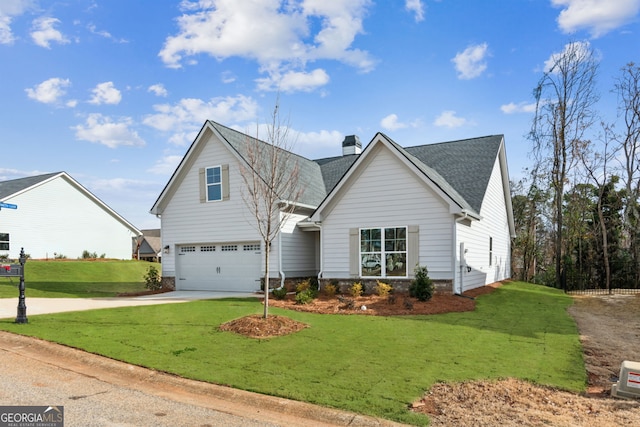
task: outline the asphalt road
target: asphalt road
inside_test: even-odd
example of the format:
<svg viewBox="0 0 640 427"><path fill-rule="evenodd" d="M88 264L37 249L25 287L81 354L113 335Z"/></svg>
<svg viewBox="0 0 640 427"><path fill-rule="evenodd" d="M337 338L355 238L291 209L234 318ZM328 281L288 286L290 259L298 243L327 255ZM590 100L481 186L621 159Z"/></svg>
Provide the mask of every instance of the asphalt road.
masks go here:
<svg viewBox="0 0 640 427"><path fill-rule="evenodd" d="M64 406L65 427L119 426L301 426L399 426L393 422L289 400L186 379L128 364L42 340L0 331L0 406ZM42 302L37 314L28 310L36 301L27 299L28 315L121 305L125 302L86 300L84 304L73 301L62 311L63 301ZM0 299L0 314L4 302L13 315L0 317L15 317L15 300L8 303ZM192 298L170 298L166 295L163 302L181 302ZM137 305L129 297L125 305Z"/></svg>

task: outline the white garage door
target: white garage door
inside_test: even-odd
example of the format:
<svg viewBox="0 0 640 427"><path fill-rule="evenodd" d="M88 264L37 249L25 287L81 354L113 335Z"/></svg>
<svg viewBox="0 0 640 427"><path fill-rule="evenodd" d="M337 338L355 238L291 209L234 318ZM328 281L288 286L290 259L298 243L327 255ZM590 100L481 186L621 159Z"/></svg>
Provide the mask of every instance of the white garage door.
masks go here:
<svg viewBox="0 0 640 427"><path fill-rule="evenodd" d="M176 290L202 290L254 292L260 288L261 264L260 243L256 242L240 243L210 244L202 244L182 245L177 247L177 273Z"/></svg>

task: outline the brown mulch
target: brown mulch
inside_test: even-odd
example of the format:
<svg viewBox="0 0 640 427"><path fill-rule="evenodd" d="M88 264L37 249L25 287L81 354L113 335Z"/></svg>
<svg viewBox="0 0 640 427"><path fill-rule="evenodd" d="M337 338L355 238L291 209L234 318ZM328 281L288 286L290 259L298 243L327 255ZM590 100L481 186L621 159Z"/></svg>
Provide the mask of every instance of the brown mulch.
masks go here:
<svg viewBox="0 0 640 427"><path fill-rule="evenodd" d="M253 338L260 338L260 339L286 335L297 332L309 326L305 323L299 322L284 316L270 315L265 319L263 315L251 315L224 323L220 326L220 330L233 332Z"/></svg>
<svg viewBox="0 0 640 427"><path fill-rule="evenodd" d="M307 304L297 304L293 293L282 300L271 298L268 306L293 310L323 314L368 315L388 316L407 315L423 315L470 311L475 309L475 297L492 292L500 283L471 290L462 296L436 294L428 301L422 302L403 294L396 295L391 300L388 296L368 295L357 298L320 296ZM266 320L262 315L253 315L237 319L221 325L221 330L233 332L254 338L268 338L296 332L308 326L285 316L268 315ZM345 299L353 300L352 304L347 303Z"/></svg>

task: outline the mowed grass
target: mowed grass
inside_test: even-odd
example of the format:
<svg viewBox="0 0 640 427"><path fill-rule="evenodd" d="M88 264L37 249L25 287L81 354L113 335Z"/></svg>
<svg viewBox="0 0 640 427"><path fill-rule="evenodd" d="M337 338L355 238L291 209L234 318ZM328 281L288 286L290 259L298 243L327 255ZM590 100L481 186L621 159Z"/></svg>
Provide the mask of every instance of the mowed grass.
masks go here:
<svg viewBox="0 0 640 427"><path fill-rule="evenodd" d="M145 290L144 277L149 267L153 265L160 272L160 264L141 261L102 260L95 261L79 260L52 260L48 261L34 260L27 260L25 264L25 297L68 298L83 297L87 298L102 297L111 297L124 292L137 292ZM17 288L19 281L19 277L6 278L0 277L0 298L10 298L19 296Z"/></svg>
<svg viewBox="0 0 640 427"><path fill-rule="evenodd" d="M187 303L123 308L30 317L28 325L17 325L8 320L0 322L1 329L54 341L131 363L196 379L256 392L309 402L417 425L428 424L427 417L409 412L408 406L435 383L514 377L577 392L585 390L586 377L576 325L567 313L571 298L554 289L522 283L512 283L478 299L475 312L427 316L387 317L312 314L271 308L270 313L287 316L309 324L309 328L292 335L263 340L252 339L219 330L219 324L239 317L263 312L258 299L235 299L196 301Z"/></svg>

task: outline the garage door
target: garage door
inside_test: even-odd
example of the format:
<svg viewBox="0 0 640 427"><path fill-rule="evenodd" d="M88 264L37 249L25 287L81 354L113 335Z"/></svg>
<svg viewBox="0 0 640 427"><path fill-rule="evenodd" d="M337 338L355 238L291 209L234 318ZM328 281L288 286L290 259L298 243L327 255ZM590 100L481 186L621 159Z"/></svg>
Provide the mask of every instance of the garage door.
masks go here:
<svg viewBox="0 0 640 427"><path fill-rule="evenodd" d="M177 249L177 273L176 290L201 290L254 292L259 289L261 270L261 254L259 242L235 242L237 243L180 245Z"/></svg>

